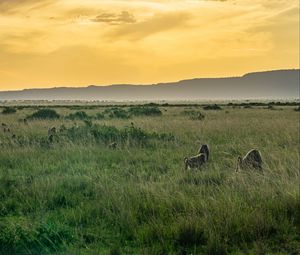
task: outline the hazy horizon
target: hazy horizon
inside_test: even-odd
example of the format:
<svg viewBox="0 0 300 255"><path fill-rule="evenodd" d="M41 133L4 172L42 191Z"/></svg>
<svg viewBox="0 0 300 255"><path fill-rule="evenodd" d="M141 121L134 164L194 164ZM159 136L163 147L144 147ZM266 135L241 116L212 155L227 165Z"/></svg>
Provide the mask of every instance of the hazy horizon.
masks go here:
<svg viewBox="0 0 300 255"><path fill-rule="evenodd" d="M233 77L252 72L285 69L299 69L299 5L297 0L286 1L270 0L246 0L242 1L228 0L200 0L186 1L146 0L142 1L106 0L102 1L92 0L81 1L77 0L1 0L0 5L0 59L5 61L0 61L0 90L12 90L34 88L81 86L107 84L151 84L161 82L169 82L195 78Z"/></svg>
<svg viewBox="0 0 300 255"><path fill-rule="evenodd" d="M122 85L135 86L145 85L146 86L161 84L165 84L174 83L185 81L200 79L220 79L233 78L237 78L242 77L248 74L263 73L273 72L280 71L289 71L293 70L300 71L300 69L281 69L275 70L255 71L251 72L242 74L243 75L230 76L210 77L193 77L180 80L169 81L165 82L160 82L139 84L135 83L132 84L128 83L122 83L116 84L118 83L112 84L88 84L80 86L76 85L77 84L71 85L56 85L50 86L52 85L45 87L41 86L24 88L25 89L14 89L0 90L0 92L9 92L27 90L51 89L72 88L86 88L95 86L100 87L106 87Z"/></svg>
<svg viewBox="0 0 300 255"><path fill-rule="evenodd" d="M148 100L188 100L211 99L215 100L230 99L280 99L296 98L299 93L299 69L292 69L290 70L279 70L263 72L256 72L237 77L217 78L199 78L167 83L161 83L149 85L145 85L117 84L109 86L102 86L70 87L63 87L36 89L30 89L15 91L0 91L0 100L109 100L118 101L137 100L141 101Z"/></svg>

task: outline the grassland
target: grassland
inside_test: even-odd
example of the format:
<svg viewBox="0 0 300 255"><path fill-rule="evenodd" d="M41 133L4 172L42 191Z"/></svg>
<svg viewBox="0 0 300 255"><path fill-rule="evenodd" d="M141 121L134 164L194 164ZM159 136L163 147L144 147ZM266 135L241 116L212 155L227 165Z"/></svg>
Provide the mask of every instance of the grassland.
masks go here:
<svg viewBox="0 0 300 255"><path fill-rule="evenodd" d="M1 123L5 123L10 130L5 132L2 126L0 132L0 254L6 255L15 254L78 254L83 255L112 254L300 254L300 201L299 144L300 116L293 106L275 106L269 109L262 106L247 108L227 106L220 110L205 110L198 106L164 106L159 107L163 114L151 115L135 114L124 117L124 112L131 112L125 107L112 113L103 106L80 109L80 107L64 106L54 108L61 117L45 120L25 118L36 111L37 107L19 107L17 111L0 115ZM236 158L252 148L260 148L264 162L263 175L254 171L235 173ZM211 159L201 170L184 171L183 158L188 155L194 155L202 142L211 146ZM48 141L48 128L54 126L59 130L52 141ZM117 140L119 147L115 150L109 149L108 143ZM83 110L86 114L73 114Z"/></svg>

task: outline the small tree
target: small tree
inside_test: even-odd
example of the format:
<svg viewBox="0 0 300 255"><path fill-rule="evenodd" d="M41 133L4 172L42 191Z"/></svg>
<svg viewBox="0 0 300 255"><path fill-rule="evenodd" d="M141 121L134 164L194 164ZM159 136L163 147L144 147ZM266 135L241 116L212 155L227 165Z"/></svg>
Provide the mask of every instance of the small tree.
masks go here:
<svg viewBox="0 0 300 255"><path fill-rule="evenodd" d="M41 109L32 114L33 115L28 116L28 119L56 119L60 118L60 116L55 110L46 108L45 109Z"/></svg>

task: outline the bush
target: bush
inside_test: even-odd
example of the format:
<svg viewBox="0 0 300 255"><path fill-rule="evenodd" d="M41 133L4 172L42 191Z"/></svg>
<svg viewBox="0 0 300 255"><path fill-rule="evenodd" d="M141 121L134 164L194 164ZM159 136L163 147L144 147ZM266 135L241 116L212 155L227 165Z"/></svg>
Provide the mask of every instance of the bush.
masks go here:
<svg viewBox="0 0 300 255"><path fill-rule="evenodd" d="M133 126L122 129L118 129L114 126L96 125L87 125L82 127L73 127L67 130L67 137L74 141L78 140L79 141L86 141L91 139L97 142L108 144L113 141L117 141L119 143L124 143L127 141L131 143L133 142L138 143L145 143L152 137L147 133L139 128L133 127Z"/></svg>
<svg viewBox="0 0 300 255"><path fill-rule="evenodd" d="M205 110L221 110L222 109L219 105L215 104L211 105L207 105L202 108Z"/></svg>
<svg viewBox="0 0 300 255"><path fill-rule="evenodd" d="M105 110L104 113L104 114L108 114L108 117L111 118L115 118L128 119L130 117L128 113L123 109L122 108L114 107L115 108L110 108Z"/></svg>
<svg viewBox="0 0 300 255"><path fill-rule="evenodd" d="M11 107L5 107L2 112L2 114L13 114L17 112L17 110L15 108Z"/></svg>
<svg viewBox="0 0 300 255"><path fill-rule="evenodd" d="M162 115L162 113L160 109L156 106L148 107L150 106L142 106L144 107L138 106L134 106L129 109L129 113L136 116L143 116L141 115L150 116L158 116Z"/></svg>
<svg viewBox="0 0 300 255"><path fill-rule="evenodd" d="M60 118L60 116L55 110L51 109L50 109L44 108L46 109L41 109L32 114L33 115L28 116L28 119L56 119Z"/></svg>
<svg viewBox="0 0 300 255"><path fill-rule="evenodd" d="M92 117L88 116L86 112L82 111L77 111L79 112L72 113L67 116L68 119L75 120L86 120L91 118Z"/></svg>
<svg viewBox="0 0 300 255"><path fill-rule="evenodd" d="M130 127L126 127L122 129L119 129L113 126L100 125L94 124L69 128L60 135L65 135L68 139L74 142L79 141L89 142L94 141L100 143L108 144L114 141L119 142L117 143L123 144L128 142L132 144L145 144L152 139L165 140L169 141L174 140L174 136L172 134L160 133L150 133L132 125Z"/></svg>

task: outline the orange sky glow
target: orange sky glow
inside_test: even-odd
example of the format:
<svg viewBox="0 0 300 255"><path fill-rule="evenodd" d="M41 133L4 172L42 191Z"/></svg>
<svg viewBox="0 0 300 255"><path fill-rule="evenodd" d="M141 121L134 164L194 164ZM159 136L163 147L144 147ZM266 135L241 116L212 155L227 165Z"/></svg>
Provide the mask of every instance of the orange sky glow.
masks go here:
<svg viewBox="0 0 300 255"><path fill-rule="evenodd" d="M198 77L213 77L242 75L247 72L280 69L299 68L299 0L140 0L0 0L0 90L9 90L40 87L101 85L123 83L143 84L172 81Z"/></svg>

